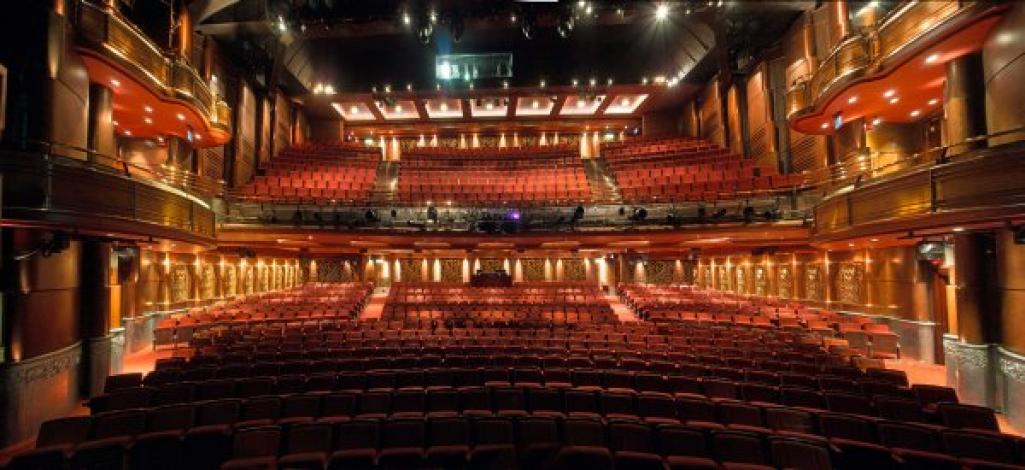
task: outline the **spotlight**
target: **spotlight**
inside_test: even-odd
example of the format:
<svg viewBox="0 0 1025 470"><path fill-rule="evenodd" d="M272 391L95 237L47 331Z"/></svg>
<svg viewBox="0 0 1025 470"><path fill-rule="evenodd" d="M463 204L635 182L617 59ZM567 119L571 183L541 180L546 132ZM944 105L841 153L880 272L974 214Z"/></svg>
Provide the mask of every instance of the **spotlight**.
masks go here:
<svg viewBox="0 0 1025 470"><path fill-rule="evenodd" d="M583 218L585 214L585 210L583 206L582 205L578 205L574 211L573 218L573 222L583 219Z"/></svg>
<svg viewBox="0 0 1025 470"><path fill-rule="evenodd" d="M433 32L433 25L430 23L426 23L428 24L423 25L417 29L417 35L418 39L422 44L426 45L430 43ZM456 34L453 34L454 39ZM458 42L458 39L455 41ZM460 34L461 37L461 31Z"/></svg>
<svg viewBox="0 0 1025 470"><path fill-rule="evenodd" d="M634 208L632 215L630 217L631 220L636 221L641 221L645 220L648 214L647 210L643 207Z"/></svg>
<svg viewBox="0 0 1025 470"><path fill-rule="evenodd" d="M370 222L374 222L378 220L378 216L377 211L371 208L366 211L364 215L366 221Z"/></svg>
<svg viewBox="0 0 1025 470"><path fill-rule="evenodd" d="M529 40L533 38L534 31L536 26L536 21L533 15L525 15L521 23L521 31L524 37Z"/></svg>
<svg viewBox="0 0 1025 470"><path fill-rule="evenodd" d="M450 31L454 42L458 43L460 42L465 31L465 27L462 16L456 16L451 19Z"/></svg>
<svg viewBox="0 0 1025 470"><path fill-rule="evenodd" d="M670 12L670 8L669 4L665 3L660 3L655 10L655 16L656 20L661 21L665 21L668 17Z"/></svg>

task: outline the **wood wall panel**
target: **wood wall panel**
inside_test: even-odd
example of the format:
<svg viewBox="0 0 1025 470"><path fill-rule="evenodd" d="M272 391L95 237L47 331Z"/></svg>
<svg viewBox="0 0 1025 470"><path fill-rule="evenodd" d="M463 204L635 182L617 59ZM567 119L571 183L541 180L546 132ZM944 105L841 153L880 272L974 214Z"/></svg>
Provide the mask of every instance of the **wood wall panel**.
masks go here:
<svg viewBox="0 0 1025 470"><path fill-rule="evenodd" d="M701 127L701 137L712 143L725 147L726 145L726 137L724 133L724 128L723 117L721 112L722 106L722 98L719 89L719 80L716 78L710 81L701 92L699 96L700 107L699 112Z"/></svg>
<svg viewBox="0 0 1025 470"><path fill-rule="evenodd" d="M773 121L772 106L766 79L767 69L766 63L759 64L746 82L747 117L750 151L750 157L756 160L758 164L774 168L778 167L777 156L774 141L775 129Z"/></svg>

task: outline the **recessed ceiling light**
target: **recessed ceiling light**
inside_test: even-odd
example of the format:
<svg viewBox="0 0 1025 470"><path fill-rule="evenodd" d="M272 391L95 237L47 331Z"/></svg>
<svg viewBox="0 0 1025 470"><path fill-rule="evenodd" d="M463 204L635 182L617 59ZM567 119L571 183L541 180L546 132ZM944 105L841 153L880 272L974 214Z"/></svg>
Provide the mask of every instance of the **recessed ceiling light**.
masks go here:
<svg viewBox="0 0 1025 470"><path fill-rule="evenodd" d="M937 105L939 103L939 99L935 98L929 100L928 105L933 106Z"/></svg>
<svg viewBox="0 0 1025 470"><path fill-rule="evenodd" d="M823 129L828 129L829 125L829 123L827 122L823 122L820 127Z"/></svg>
<svg viewBox="0 0 1025 470"><path fill-rule="evenodd" d="M885 91L883 95L884 97L889 98L895 95L896 93L897 92L893 89L888 89L890 90Z"/></svg>
<svg viewBox="0 0 1025 470"><path fill-rule="evenodd" d="M485 104L485 108L488 110L492 110L494 108L494 104L490 101L489 101Z"/></svg>
<svg viewBox="0 0 1025 470"><path fill-rule="evenodd" d="M925 63L927 64L931 64L937 62L940 58L940 57L939 53L935 53L931 54L925 58Z"/></svg>
<svg viewBox="0 0 1025 470"><path fill-rule="evenodd" d="M400 113L404 112L403 111L403 108L401 104L396 104L394 107L395 112Z"/></svg>
<svg viewBox="0 0 1025 470"><path fill-rule="evenodd" d="M534 109L538 109L539 107L539 103L537 99L534 99L532 103L532 106Z"/></svg>
<svg viewBox="0 0 1025 470"><path fill-rule="evenodd" d="M916 117L920 115L921 114L920 110L916 110L918 109L911 111L910 114L911 117Z"/></svg>
<svg viewBox="0 0 1025 470"><path fill-rule="evenodd" d="M129 130L125 130L124 133L125 136L131 136L132 134L133 133Z"/></svg>
<svg viewBox="0 0 1025 470"><path fill-rule="evenodd" d="M955 227L951 230L954 232L960 233L965 231L964 227Z"/></svg>
<svg viewBox="0 0 1025 470"><path fill-rule="evenodd" d="M350 109L350 113L353 114L359 114L360 110L358 106L354 105L352 105Z"/></svg>
<svg viewBox="0 0 1025 470"><path fill-rule="evenodd" d="M630 105L630 99L628 98L623 98L621 101L621 105L625 107Z"/></svg>
<svg viewBox="0 0 1025 470"><path fill-rule="evenodd" d="M403 13L402 20L404 24L408 26L409 25L411 24L411 19L408 13Z"/></svg>
<svg viewBox="0 0 1025 470"><path fill-rule="evenodd" d="M878 117L872 120L872 125L876 126L882 123L882 119Z"/></svg>
<svg viewBox="0 0 1025 470"><path fill-rule="evenodd" d="M184 114L178 112L176 116L179 121L184 121L185 119L185 118Z"/></svg>
<svg viewBox="0 0 1025 470"><path fill-rule="evenodd" d="M153 112L153 108L150 106L149 105L145 105L144 108L143 108L146 113L151 113Z"/></svg>
<svg viewBox="0 0 1025 470"><path fill-rule="evenodd" d="M880 240L877 238L872 238L870 241L874 243L874 242L878 242Z"/></svg>
<svg viewBox="0 0 1025 470"><path fill-rule="evenodd" d="M857 102L858 101L858 97L856 96L852 96L847 100L848 104L853 104Z"/></svg>
<svg viewBox="0 0 1025 470"><path fill-rule="evenodd" d="M579 82L578 79L574 78L573 78L571 82L574 87L578 86Z"/></svg>
<svg viewBox="0 0 1025 470"><path fill-rule="evenodd" d="M849 248L850 247L854 247L856 245L853 243L848 243Z"/></svg>
<svg viewBox="0 0 1025 470"><path fill-rule="evenodd" d="M655 14L655 18L660 21L664 20L669 16L670 8L667 3L661 3L656 7Z"/></svg>
<svg viewBox="0 0 1025 470"><path fill-rule="evenodd" d="M545 80L540 80L539 84L540 88L544 88L546 85L546 84Z"/></svg>
<svg viewBox="0 0 1025 470"><path fill-rule="evenodd" d="M144 122L147 124L152 124L153 122L152 118L148 117L144 117Z"/></svg>
<svg viewBox="0 0 1025 470"><path fill-rule="evenodd" d="M121 86L121 82L117 79L112 78L111 80L110 78L110 84L116 88Z"/></svg>
<svg viewBox="0 0 1025 470"><path fill-rule="evenodd" d="M440 105L440 109L443 113L444 112L448 110L448 106L446 102L442 102Z"/></svg>
<svg viewBox="0 0 1025 470"><path fill-rule="evenodd" d="M111 124L116 127L119 125L119 122L115 120L113 120L112 119Z"/></svg>
<svg viewBox="0 0 1025 470"><path fill-rule="evenodd" d="M576 102L575 106L578 108L583 108L585 104L583 101L583 100L578 99Z"/></svg>
<svg viewBox="0 0 1025 470"><path fill-rule="evenodd" d="M890 98L889 103L891 104L895 104L899 102L901 98L897 97L892 97L894 98Z"/></svg>

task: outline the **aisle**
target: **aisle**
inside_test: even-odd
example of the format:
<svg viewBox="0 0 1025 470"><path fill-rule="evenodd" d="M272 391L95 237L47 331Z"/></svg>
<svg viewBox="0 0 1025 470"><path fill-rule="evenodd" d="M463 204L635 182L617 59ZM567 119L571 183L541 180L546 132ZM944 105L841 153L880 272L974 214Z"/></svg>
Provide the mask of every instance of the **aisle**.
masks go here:
<svg viewBox="0 0 1025 470"><path fill-rule="evenodd" d="M383 288L377 288L370 298L366 306L359 316L359 320L375 320L380 319L383 313L383 308L390 288L385 287Z"/></svg>
<svg viewBox="0 0 1025 470"><path fill-rule="evenodd" d="M617 316L620 322L635 322L639 321L636 315L630 307L623 303L617 295L608 295L604 296L611 306L613 311Z"/></svg>

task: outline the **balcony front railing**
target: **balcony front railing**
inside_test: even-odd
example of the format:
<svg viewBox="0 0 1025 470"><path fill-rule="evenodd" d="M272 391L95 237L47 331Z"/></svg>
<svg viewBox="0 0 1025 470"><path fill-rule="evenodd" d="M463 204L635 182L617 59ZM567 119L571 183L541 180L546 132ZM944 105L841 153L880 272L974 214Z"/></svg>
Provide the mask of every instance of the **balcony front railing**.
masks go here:
<svg viewBox="0 0 1025 470"><path fill-rule="evenodd" d="M225 127L231 124L231 111L227 104L217 98L195 68L179 57L166 53L134 25L127 21L114 9L83 0L78 3L76 19L76 31L85 44L109 55L125 67L135 71L163 94L189 102L203 112L210 123Z"/></svg>
<svg viewBox="0 0 1025 470"><path fill-rule="evenodd" d="M799 80L787 92L787 116L793 116L814 106L822 97L827 95L847 78L860 76L867 70L881 68L884 62L935 28L978 2L959 0L910 0L887 16L876 26L849 37L839 44L809 77Z"/></svg>

